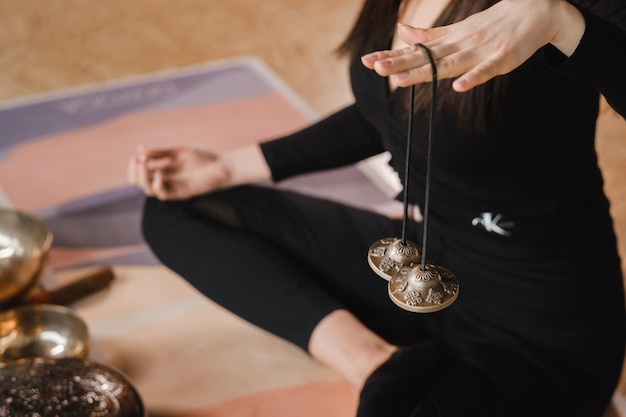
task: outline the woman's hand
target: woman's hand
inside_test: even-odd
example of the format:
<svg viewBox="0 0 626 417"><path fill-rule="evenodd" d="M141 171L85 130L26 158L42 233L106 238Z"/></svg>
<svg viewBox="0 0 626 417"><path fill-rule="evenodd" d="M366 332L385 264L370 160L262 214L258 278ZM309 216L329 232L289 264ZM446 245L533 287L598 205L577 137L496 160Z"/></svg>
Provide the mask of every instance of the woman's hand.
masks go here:
<svg viewBox="0 0 626 417"><path fill-rule="evenodd" d="M175 200L186 199L201 194L237 185L252 183L269 180L272 174L258 145L253 144L218 154L200 145L190 145L154 148L140 147L135 155L130 158L128 169L128 181L142 189L146 195L155 197L161 200Z"/></svg>
<svg viewBox="0 0 626 417"><path fill-rule="evenodd" d="M454 24L431 29L420 29L398 24L398 36L409 45L421 43L429 48L435 60L439 79L460 77L453 82L454 91L464 92L497 76L505 74L518 67L544 45L551 43L569 57L574 52L585 30L585 21L579 10L564 0L502 0L491 7ZM414 45L403 49L373 52L362 57L362 63L382 76L391 76L395 84L402 87L431 81L432 74L426 54Z"/></svg>
<svg viewBox="0 0 626 417"><path fill-rule="evenodd" d="M220 188L229 182L230 175L229 171L216 154L200 146L184 146L157 148L140 147L129 162L128 173L128 181L132 184L139 186L146 195L156 197L162 200L169 200L184 199Z"/></svg>

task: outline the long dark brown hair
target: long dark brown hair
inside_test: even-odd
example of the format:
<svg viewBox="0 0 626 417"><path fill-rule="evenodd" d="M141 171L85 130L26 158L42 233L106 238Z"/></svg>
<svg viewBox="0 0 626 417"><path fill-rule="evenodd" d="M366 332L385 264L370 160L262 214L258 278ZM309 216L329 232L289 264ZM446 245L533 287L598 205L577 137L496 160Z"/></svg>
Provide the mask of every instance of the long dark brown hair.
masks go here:
<svg viewBox="0 0 626 417"><path fill-rule="evenodd" d="M453 79L438 80L437 114L445 113L454 115L459 125L464 128L485 131L498 122L498 99L504 94L505 84L505 78L497 77L492 80L465 93L456 93L451 86ZM338 49L339 53L357 59L361 54L372 51L381 45L390 45L395 31L401 0L365 0L362 10L353 27L346 38ZM452 0L436 21L434 26L442 26L460 21L470 15L488 8L500 0ZM430 108L431 87L430 83L416 85L415 98L415 113L425 113Z"/></svg>

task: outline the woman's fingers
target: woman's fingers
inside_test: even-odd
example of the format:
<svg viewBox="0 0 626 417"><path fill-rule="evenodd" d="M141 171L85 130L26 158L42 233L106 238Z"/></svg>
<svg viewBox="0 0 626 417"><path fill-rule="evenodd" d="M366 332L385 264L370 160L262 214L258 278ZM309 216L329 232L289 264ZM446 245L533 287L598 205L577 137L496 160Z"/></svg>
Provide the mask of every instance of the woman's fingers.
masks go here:
<svg viewBox="0 0 626 417"><path fill-rule="evenodd" d="M229 174L217 155L201 146L186 145L177 147L157 148L139 148L129 162L128 175L129 182L141 188L147 196L153 196L163 200L182 199L213 190L223 185L229 178Z"/></svg>
<svg viewBox="0 0 626 417"><path fill-rule="evenodd" d="M563 9L576 9L566 2L539 0L503 0L491 7L454 24L430 29L419 29L402 24L398 24L398 36L409 45L420 43L427 46L431 52L437 67L438 79L457 78L453 83L453 88L458 92L466 91L495 77L510 72L524 62L541 47L552 41L563 43L556 35L565 32L569 36L561 36L575 43L579 38L579 30L573 34L562 29L572 22L577 23L576 14L560 25L560 32L555 26L556 18L563 14ZM432 77L432 70L425 53L418 48L413 46L392 51L378 51L362 57L363 64L380 75L392 77L392 81L399 86L406 86L430 81Z"/></svg>
<svg viewBox="0 0 626 417"><path fill-rule="evenodd" d="M428 46L436 66L438 79L444 79L461 77L452 84L457 92L466 91L495 77L507 73L529 56L518 57L514 52L501 49L489 44L487 40L481 41L476 41L472 39L466 39L462 41L452 43L433 40ZM430 62L426 53L421 47L413 46L394 51L382 51L364 56L362 60L370 67L380 75L391 77L395 85L403 87L432 81L433 73Z"/></svg>
<svg viewBox="0 0 626 417"><path fill-rule="evenodd" d="M153 174L146 169L144 160L138 158L137 161L135 171L135 184L143 190L145 194L149 196L153 196L152 186Z"/></svg>
<svg viewBox="0 0 626 417"><path fill-rule="evenodd" d="M442 27L430 29L426 29L416 28L400 22L397 26L398 36L405 42L410 45L414 45L418 43L426 44L437 38L445 35L446 31L446 26Z"/></svg>
<svg viewBox="0 0 626 417"><path fill-rule="evenodd" d="M146 170L151 172L158 171L169 171L174 170L180 168L181 164L179 160L176 156L165 156L163 157L153 157L146 159L144 164Z"/></svg>
<svg viewBox="0 0 626 417"><path fill-rule="evenodd" d="M391 77L394 83L399 86L404 87L420 83L431 82L433 77L433 70L429 59L425 51L420 47L414 47L405 48L402 54L398 54L373 63L373 68L379 75ZM439 46L435 44L429 48L436 66L437 74L438 79L452 78L464 73L471 71L476 63L473 58L474 50L459 50L451 48L448 44Z"/></svg>
<svg viewBox="0 0 626 417"><path fill-rule="evenodd" d="M381 75L391 75L390 71L397 71L403 64L406 70L413 65L421 65L428 64L428 60L426 56L420 54L418 48L412 45L420 43L425 44L445 34L446 28L426 29L415 28L405 24L400 23L397 25L400 38L410 46L403 48L392 50L379 51L364 55L361 59L362 63L369 69L375 69Z"/></svg>
<svg viewBox="0 0 626 417"><path fill-rule="evenodd" d="M143 146L138 148L137 153L147 158L155 158L166 157L174 155L181 148L172 146L160 146L147 147Z"/></svg>
<svg viewBox="0 0 626 417"><path fill-rule="evenodd" d="M151 183L151 190L154 196L159 199L164 201L174 199L169 190L170 188L164 178L162 172L158 171L154 173Z"/></svg>
<svg viewBox="0 0 626 417"><path fill-rule="evenodd" d="M396 70L396 65L404 60L409 56L414 53L416 47L408 47L399 49L379 51L364 55L361 58L362 63L369 69L376 70L381 75L390 75L391 71Z"/></svg>
<svg viewBox="0 0 626 417"><path fill-rule="evenodd" d="M486 62L467 72L457 79L453 81L452 88L458 92L465 92L492 79L496 74L494 74L491 68L493 67L491 63Z"/></svg>
<svg viewBox="0 0 626 417"><path fill-rule="evenodd" d="M162 177L159 173L163 171L168 171L175 170L179 163L176 156L176 150L172 148L151 148L139 147L134 155L129 160L127 171L127 178L128 182L141 188L146 195L153 196L156 188L162 189Z"/></svg>
<svg viewBox="0 0 626 417"><path fill-rule="evenodd" d="M472 40L463 39L454 42L450 41L450 27L444 27L427 30L414 28L403 24L398 25L400 35L404 41L413 45L401 49L375 52L361 57L365 66L376 71L379 75L392 77L394 82L399 86L408 86L414 84L432 81L433 72L431 66L430 60L425 50L417 46L418 42L428 47L437 67L438 78L452 78L471 69L473 63L471 58L475 51L464 47Z"/></svg>
<svg viewBox="0 0 626 417"><path fill-rule="evenodd" d="M150 160L146 156L144 149L140 148L135 155L130 158L129 161L127 170L127 179L129 183L137 186L142 189L147 196L154 196L154 188L157 183L155 179L158 176L154 175L159 171L149 167Z"/></svg>

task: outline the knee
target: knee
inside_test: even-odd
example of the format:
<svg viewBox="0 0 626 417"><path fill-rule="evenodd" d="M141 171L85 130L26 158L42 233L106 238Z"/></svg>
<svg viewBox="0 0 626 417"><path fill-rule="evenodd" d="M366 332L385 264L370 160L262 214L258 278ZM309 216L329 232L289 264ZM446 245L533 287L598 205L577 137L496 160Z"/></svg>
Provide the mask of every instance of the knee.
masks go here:
<svg viewBox="0 0 626 417"><path fill-rule="evenodd" d="M241 221L235 206L220 193L201 196L190 200L180 201L162 201L152 197L147 197L144 203L141 222L141 231L144 241L153 249L167 245L169 241L193 240L200 233L214 233L217 229L241 227Z"/></svg>
<svg viewBox="0 0 626 417"><path fill-rule="evenodd" d="M144 241L151 247L164 239L171 232L167 230L172 226L178 223L176 218L180 218L180 204L175 202L164 202L152 197L147 197L144 203L141 220L141 231Z"/></svg>

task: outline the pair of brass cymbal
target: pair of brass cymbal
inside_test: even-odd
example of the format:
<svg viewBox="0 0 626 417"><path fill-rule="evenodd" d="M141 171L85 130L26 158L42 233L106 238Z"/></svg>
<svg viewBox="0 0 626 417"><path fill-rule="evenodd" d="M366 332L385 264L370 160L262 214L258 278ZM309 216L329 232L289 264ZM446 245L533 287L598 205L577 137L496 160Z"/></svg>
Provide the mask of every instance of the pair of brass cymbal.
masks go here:
<svg viewBox="0 0 626 417"><path fill-rule="evenodd" d="M389 282L388 287L388 294L393 302L401 308L411 312L424 313L439 311L449 306L456 300L459 290L459 285L455 275L446 268L433 264L423 259L421 249L414 243L407 240L403 242L401 238L386 238L376 241L368 250L368 263L375 273Z"/></svg>
<svg viewBox="0 0 626 417"><path fill-rule="evenodd" d="M404 212L402 238L383 238L371 245L368 252L368 263L375 273L388 281L388 294L393 302L400 307L411 312L426 313L442 310L452 304L458 296L459 285L455 275L447 269L429 262L426 256L426 248L429 212L429 198L431 182L431 154L434 126L434 116L436 108L437 86L437 67L428 46L418 43L416 47L423 50L430 62L432 73L432 92L429 127L424 210L423 244L422 248L405 238L407 230L409 200L408 196L412 148L415 93L415 84L410 88L404 187Z"/></svg>

